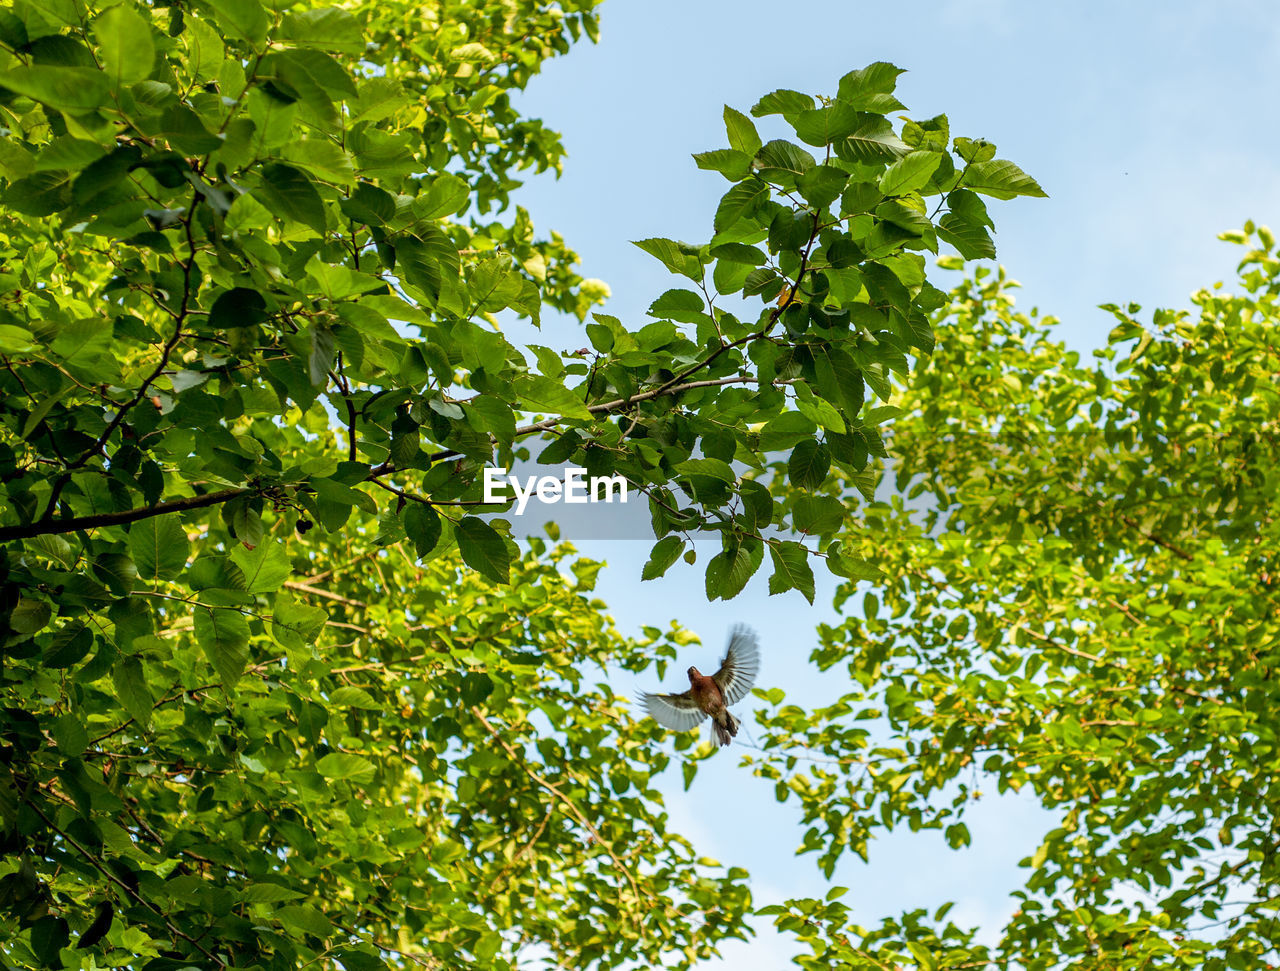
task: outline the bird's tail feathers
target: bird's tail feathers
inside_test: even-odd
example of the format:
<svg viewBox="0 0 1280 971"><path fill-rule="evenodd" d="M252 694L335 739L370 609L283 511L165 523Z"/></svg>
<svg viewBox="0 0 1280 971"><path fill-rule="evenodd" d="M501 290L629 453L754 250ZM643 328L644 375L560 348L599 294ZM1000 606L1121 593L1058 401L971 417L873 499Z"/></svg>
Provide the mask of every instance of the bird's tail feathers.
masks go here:
<svg viewBox="0 0 1280 971"><path fill-rule="evenodd" d="M720 747L730 744L731 738L736 736L741 723L733 714L726 711L724 725L713 719L711 725L713 742Z"/></svg>

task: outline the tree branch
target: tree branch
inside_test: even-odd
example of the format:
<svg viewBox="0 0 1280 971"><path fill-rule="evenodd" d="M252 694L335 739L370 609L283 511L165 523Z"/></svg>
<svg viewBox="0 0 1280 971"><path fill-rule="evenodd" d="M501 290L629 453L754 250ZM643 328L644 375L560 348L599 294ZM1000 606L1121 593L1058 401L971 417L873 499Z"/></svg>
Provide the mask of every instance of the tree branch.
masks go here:
<svg viewBox="0 0 1280 971"><path fill-rule="evenodd" d="M178 928L163 911L144 897L102 863L75 839L56 825L36 802L23 796L23 801L43 820L48 827L70 846L74 848L86 861L137 902L153 912L160 918L173 936L186 941L204 955L219 968L227 968L226 963L207 949L195 938Z"/></svg>
<svg viewBox="0 0 1280 971"><path fill-rule="evenodd" d="M498 743L534 782L551 793L564 805L571 815L589 831L596 841L608 854L617 868L623 873L630 885L635 896L637 904L641 903L642 893L635 878L616 853L611 844L604 839L596 828L578 808L576 804L557 787L531 768L523 758L502 736L477 707L471 705L470 710L483 726Z"/></svg>
<svg viewBox="0 0 1280 971"><path fill-rule="evenodd" d="M176 315L173 334L163 347L160 361L144 381L130 400L118 407L117 412L93 444L71 463L53 485L48 503L40 521L52 520L58 501L74 470L83 467L91 457L99 453L131 409L144 398L154 381L158 379L167 366L171 355L183 333L183 326L189 311L192 291L191 286L191 276L196 256L196 246L190 226L201 197L198 190L193 190L192 202L183 221L188 247L188 257L183 266L183 293L180 306Z"/></svg>
<svg viewBox="0 0 1280 971"><path fill-rule="evenodd" d="M58 534L99 527L122 525L172 512L180 512L219 504L254 491L247 488L234 488L197 496L185 497L158 504L118 512L98 514L61 520L43 521L0 527L0 542L49 534Z"/></svg>
<svg viewBox="0 0 1280 971"><path fill-rule="evenodd" d="M750 375L740 375L732 377L685 382L678 385L665 385L626 397L586 406L593 415L606 414L626 409L636 404L666 395L674 395L699 388L721 386L750 382L757 379ZM515 429L515 438L521 438L531 434L552 429L565 420L565 416L557 416ZM370 479L397 471L393 463L387 462L374 468L370 475ZM446 450L429 455L431 463L459 456L463 454L456 450ZM735 343L739 344L754 338L756 334ZM790 382L777 381L778 384Z"/></svg>
<svg viewBox="0 0 1280 971"><path fill-rule="evenodd" d="M809 257L820 230L820 212L814 211L810 237L801 256L795 283L789 287L785 300L772 311L766 324L762 330L730 343L723 343L703 360L692 365L659 388L658 393L666 391L683 382L692 375L706 368L722 354L728 350L766 336L785 310L791 306L800 290L808 267Z"/></svg>
<svg viewBox="0 0 1280 971"><path fill-rule="evenodd" d="M1144 529L1131 517L1121 514L1118 518L1141 535L1156 545L1168 550L1184 561L1192 561L1194 558L1191 553L1169 541ZM1099 500L1100 506L1103 501Z"/></svg>
<svg viewBox="0 0 1280 971"><path fill-rule="evenodd" d="M123 525L165 514L216 505L252 492L251 488L243 487L192 497L187 497L124 511L6 526L0 526L0 543L39 535L60 534L99 527ZM587 406L592 415L607 414L626 409L636 404L666 395L674 395L691 390L750 382L757 379L750 375L685 382L675 386L666 385L633 395ZM515 429L518 438L552 429L567 419L563 416L557 416ZM392 462L387 461L371 469L367 478L368 482L400 470ZM431 463L461 456L461 451L444 450L428 456ZM431 502L432 505L460 505L473 503ZM774 384L790 383L784 380Z"/></svg>
<svg viewBox="0 0 1280 971"><path fill-rule="evenodd" d="M327 599L346 605L368 610L368 604L357 600L351 599L336 593L301 582L286 581L282 584L284 588Z"/></svg>

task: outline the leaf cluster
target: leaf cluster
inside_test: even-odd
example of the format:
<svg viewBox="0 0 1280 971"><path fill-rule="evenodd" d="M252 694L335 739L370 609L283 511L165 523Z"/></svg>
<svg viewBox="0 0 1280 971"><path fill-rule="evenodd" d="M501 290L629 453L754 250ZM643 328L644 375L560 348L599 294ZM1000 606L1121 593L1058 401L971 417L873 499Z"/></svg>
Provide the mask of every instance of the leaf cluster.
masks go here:
<svg viewBox="0 0 1280 971"><path fill-rule="evenodd" d="M760 775L775 780L779 799L797 799L810 826L800 849L815 852L828 876L846 852L867 856L877 830L938 830L956 850L971 844L965 814L985 793L1028 792L1056 822L1024 858L1025 880L996 948L978 946L967 932L921 914L867 931L839 912L805 923L814 902L792 901L777 918L812 943L819 966L885 967L914 958L923 967L1010 966L1047 969L1075 964L1121 968L1262 967L1277 944L1275 665L1280 636L1275 458L1280 410L1274 377L1280 267L1269 230L1251 226L1225 237L1245 247L1236 293L1206 288L1193 295L1194 311L1158 311L1143 325L1136 306L1108 307L1119 323L1091 363L1053 338L1054 319L1017 312L1004 274L978 275L957 289L938 323L939 347L902 398L890 445L896 495L849 523L840 541L850 552L878 556L883 578L874 588L842 587L843 624L825 629L814 662L847 671L855 686L827 708L804 712L771 693Z"/></svg>

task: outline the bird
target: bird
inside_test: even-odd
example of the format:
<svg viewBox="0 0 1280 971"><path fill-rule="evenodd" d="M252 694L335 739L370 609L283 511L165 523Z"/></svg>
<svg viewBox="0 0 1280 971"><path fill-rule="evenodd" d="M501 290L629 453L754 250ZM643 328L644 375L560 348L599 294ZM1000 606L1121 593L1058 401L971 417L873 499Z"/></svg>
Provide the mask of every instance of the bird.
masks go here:
<svg viewBox="0 0 1280 971"><path fill-rule="evenodd" d="M690 666L687 671L691 688L681 693L659 694L642 692L642 700L648 714L662 726L675 731L687 731L696 727L706 717L711 717L711 740L719 747L727 746L737 733L741 722L727 709L742 699L752 688L759 671L759 650L756 634L750 627L740 624L731 628L725 655L717 672L709 677L701 673L696 666Z"/></svg>

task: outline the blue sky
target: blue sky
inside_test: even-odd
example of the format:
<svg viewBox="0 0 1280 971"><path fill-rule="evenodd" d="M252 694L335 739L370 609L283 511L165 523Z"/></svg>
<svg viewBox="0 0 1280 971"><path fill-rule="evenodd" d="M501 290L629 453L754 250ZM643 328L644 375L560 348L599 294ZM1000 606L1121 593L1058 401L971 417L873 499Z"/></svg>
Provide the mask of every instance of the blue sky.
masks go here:
<svg viewBox="0 0 1280 971"><path fill-rule="evenodd" d="M518 105L563 134L569 155L561 180L539 176L516 195L543 231L556 229L581 253L583 275L605 279L614 291L606 310L637 327L652 299L672 285L666 270L627 241L656 236L704 242L723 183L717 174L697 170L689 154L723 146L722 105L745 109L776 87L832 94L842 73L880 59L905 67L898 94L914 118L947 113L953 133L986 138L1040 182L1051 198L991 203L1000 262L1024 285L1018 303L1059 316L1062 338L1081 351L1102 345L1113 320L1096 305L1109 302L1182 307L1191 291L1231 277L1237 252L1214 237L1246 220L1280 223L1280 135L1274 112L1280 85L1280 16L1265 2L1021 4L1006 0L881 4L803 0L772 4L742 0L611 0L603 5L600 45L581 44L534 79ZM679 565L661 582L639 581L648 543L578 543L583 553L609 561L598 590L625 633L676 620L704 637L675 670L719 656L727 628L740 619L758 628L763 644L762 685L783 687L797 704L821 704L845 689L838 669L821 675L805 663L819 622L835 620L828 578L811 608L796 592L770 599L763 574L731 603L706 603L699 568ZM864 925L904 909L957 900L952 920L982 927L990 940L1013 907L1007 895L1021 884L1017 861L1033 853L1049 817L1025 799L991 797L969 818L973 846L950 852L939 834L896 834L873 845L870 864L843 862L832 882L853 888L846 899ZM687 795L674 777L666 790L673 821L710 856L751 870L758 904L827 890L812 858L793 856L803 834L793 807L775 803L771 786L739 767L732 748L706 764ZM765 929L752 945L732 945L705 967L765 971L786 967L792 944ZM576 320L548 322L539 342L569 348L586 343ZM657 684L615 684L624 693Z"/></svg>

